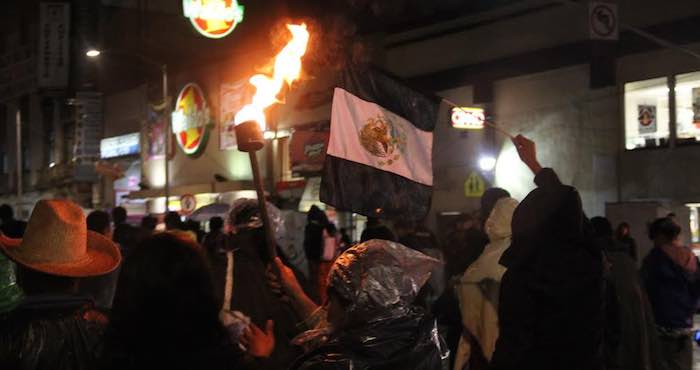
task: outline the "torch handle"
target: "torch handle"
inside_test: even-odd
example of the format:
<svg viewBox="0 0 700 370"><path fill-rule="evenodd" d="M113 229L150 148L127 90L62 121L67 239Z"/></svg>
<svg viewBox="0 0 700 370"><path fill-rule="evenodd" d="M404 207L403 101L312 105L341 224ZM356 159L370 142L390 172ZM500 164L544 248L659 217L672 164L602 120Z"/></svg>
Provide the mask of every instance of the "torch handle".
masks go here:
<svg viewBox="0 0 700 370"><path fill-rule="evenodd" d="M266 205L264 190L262 179L256 153L255 151L249 151L250 160L253 173L253 178L258 200L259 207L264 229L268 251L268 255L273 262L276 257L276 243L271 223Z"/></svg>

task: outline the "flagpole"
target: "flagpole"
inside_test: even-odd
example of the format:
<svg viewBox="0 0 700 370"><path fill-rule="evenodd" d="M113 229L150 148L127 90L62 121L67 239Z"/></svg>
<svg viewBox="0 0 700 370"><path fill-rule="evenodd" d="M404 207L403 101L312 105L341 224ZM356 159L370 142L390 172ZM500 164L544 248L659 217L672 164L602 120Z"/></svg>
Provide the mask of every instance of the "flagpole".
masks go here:
<svg viewBox="0 0 700 370"><path fill-rule="evenodd" d="M488 125L488 126L493 128L497 131L510 138L511 139L515 139L515 136L510 133L493 122L485 119L484 124ZM465 110L461 107L455 103L447 99L443 98L442 99L443 101L448 104L458 109L467 114L471 114Z"/></svg>

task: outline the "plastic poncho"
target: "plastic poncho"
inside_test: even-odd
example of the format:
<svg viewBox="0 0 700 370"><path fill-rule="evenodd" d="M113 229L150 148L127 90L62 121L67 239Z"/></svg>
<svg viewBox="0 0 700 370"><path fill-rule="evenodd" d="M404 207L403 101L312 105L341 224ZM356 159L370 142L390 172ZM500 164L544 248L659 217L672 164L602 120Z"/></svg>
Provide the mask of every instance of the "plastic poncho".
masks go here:
<svg viewBox="0 0 700 370"><path fill-rule="evenodd" d="M8 259L4 254L0 253L0 314L11 311L13 309L22 301L23 293L16 281L15 263Z"/></svg>
<svg viewBox="0 0 700 370"><path fill-rule="evenodd" d="M490 241L479 258L466 270L455 289L459 301L464 333L460 340L455 360L454 370L463 370L476 350L481 352L486 361L490 361L498 335L498 300L501 279L507 268L498 263L502 255L511 244L511 221L518 202L512 198L503 198L498 200L486 222L486 231ZM472 345L478 345L480 348L473 348Z"/></svg>
<svg viewBox="0 0 700 370"><path fill-rule="evenodd" d="M446 368L448 355L435 323L423 310L413 304L418 292L428 279L431 271L438 261L421 253L394 242L382 240L371 240L349 249L336 260L329 273L329 287L346 302L347 325L342 330L332 331L326 343L302 357L291 369L302 369L373 370L377 369L434 370Z"/></svg>

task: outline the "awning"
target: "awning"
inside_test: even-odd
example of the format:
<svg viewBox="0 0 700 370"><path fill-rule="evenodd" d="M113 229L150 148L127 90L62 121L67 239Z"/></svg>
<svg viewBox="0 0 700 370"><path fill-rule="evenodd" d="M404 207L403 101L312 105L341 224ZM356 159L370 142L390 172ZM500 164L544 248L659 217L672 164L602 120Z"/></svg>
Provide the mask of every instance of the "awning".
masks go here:
<svg viewBox="0 0 700 370"><path fill-rule="evenodd" d="M254 188L253 182L248 180L244 180L242 181L214 182L206 184L199 184L175 186L170 188L170 196L181 196L187 194L218 193L222 193L234 191L247 190L253 190ZM165 193L164 188L158 189L149 189L130 192L126 197L128 199L143 199L164 197Z"/></svg>

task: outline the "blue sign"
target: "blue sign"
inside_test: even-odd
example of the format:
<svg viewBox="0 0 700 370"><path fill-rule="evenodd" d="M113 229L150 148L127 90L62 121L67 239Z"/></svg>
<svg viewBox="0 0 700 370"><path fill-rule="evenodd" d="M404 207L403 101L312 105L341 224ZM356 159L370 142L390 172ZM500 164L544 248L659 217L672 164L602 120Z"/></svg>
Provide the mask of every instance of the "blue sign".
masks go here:
<svg viewBox="0 0 700 370"><path fill-rule="evenodd" d="M103 159L113 158L131 155L135 155L140 153L140 132L102 139L100 142L100 157Z"/></svg>

